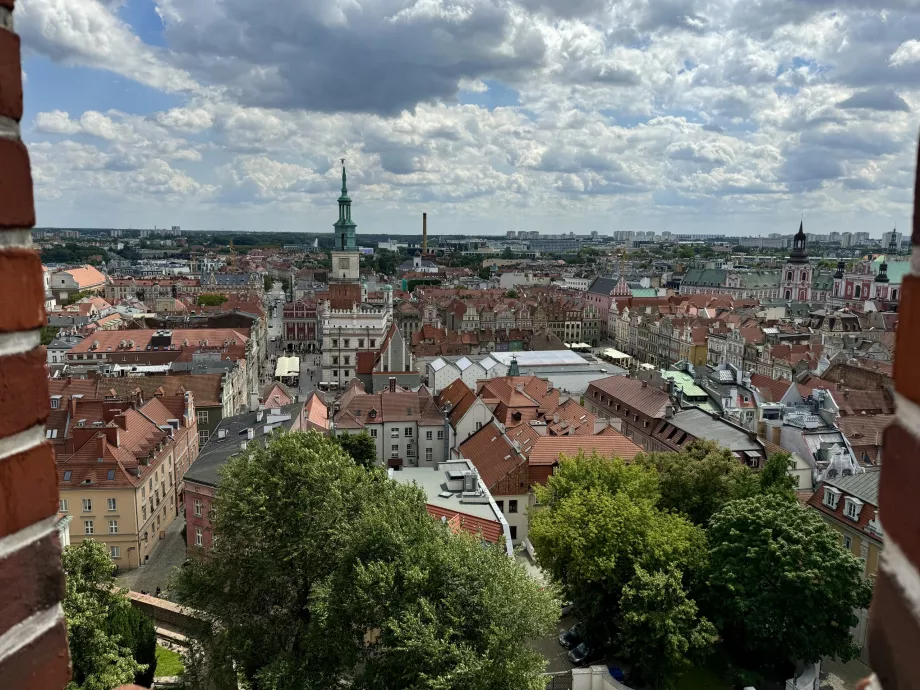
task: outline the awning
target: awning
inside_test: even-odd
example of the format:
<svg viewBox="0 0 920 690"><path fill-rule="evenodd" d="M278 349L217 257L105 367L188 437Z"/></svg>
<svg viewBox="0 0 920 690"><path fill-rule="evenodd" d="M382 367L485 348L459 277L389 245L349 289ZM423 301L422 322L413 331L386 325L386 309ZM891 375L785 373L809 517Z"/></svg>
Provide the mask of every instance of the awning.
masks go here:
<svg viewBox="0 0 920 690"><path fill-rule="evenodd" d="M628 360L632 358L627 354L613 348L607 348L602 352L602 356L611 359L624 359Z"/></svg>
<svg viewBox="0 0 920 690"><path fill-rule="evenodd" d="M275 378L298 376L300 375L300 359L295 356L289 356L287 357L279 357L277 361L275 373Z"/></svg>

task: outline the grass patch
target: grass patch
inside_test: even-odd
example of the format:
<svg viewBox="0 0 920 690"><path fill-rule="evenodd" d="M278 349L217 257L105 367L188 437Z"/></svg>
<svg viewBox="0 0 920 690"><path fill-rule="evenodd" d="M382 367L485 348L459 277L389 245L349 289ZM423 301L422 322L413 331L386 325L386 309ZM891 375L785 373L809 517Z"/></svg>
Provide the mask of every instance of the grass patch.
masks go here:
<svg viewBox="0 0 920 690"><path fill-rule="evenodd" d="M706 667L696 667L679 676L675 684L675 690L729 690L730 684L725 680L724 676L712 668Z"/></svg>
<svg viewBox="0 0 920 690"><path fill-rule="evenodd" d="M158 645L156 648L156 656L157 664L154 677L168 677L181 675L184 669L181 656L175 652Z"/></svg>

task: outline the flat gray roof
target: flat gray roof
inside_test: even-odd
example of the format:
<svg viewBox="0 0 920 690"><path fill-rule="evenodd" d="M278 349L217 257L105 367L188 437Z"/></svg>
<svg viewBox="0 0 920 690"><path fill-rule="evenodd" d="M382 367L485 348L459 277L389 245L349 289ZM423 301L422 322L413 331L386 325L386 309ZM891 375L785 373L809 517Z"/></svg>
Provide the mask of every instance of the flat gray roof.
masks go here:
<svg viewBox="0 0 920 690"><path fill-rule="evenodd" d="M476 470L464 460L462 461L440 463L437 468L405 467L398 471L394 471L390 474L394 480L403 483L416 483L426 495L426 503L448 510L464 513L484 519L498 521L497 517L488 502L478 503L468 503L460 501L460 493L452 493L450 497L438 495L447 491L447 472L454 471Z"/></svg>

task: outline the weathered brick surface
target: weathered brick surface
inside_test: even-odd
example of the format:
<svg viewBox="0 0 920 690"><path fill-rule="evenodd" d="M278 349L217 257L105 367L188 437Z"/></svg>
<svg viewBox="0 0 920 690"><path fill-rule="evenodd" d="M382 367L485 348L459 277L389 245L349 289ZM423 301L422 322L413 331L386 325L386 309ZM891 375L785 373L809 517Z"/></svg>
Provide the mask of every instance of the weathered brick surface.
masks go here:
<svg viewBox="0 0 920 690"><path fill-rule="evenodd" d="M38 612L49 608L62 599L64 595L64 577L60 568L48 568L48 563L53 563L60 558L60 546L55 534L48 536L17 551L4 560L0 573L0 591L4 592L4 596L0 598L0 636L17 623Z"/></svg>
<svg viewBox="0 0 920 690"><path fill-rule="evenodd" d="M903 280L903 285L897 332L896 355L894 367L895 388L904 395L920 405L920 370L915 357L910 356L915 345L920 342L920 278L913 276L906 276Z"/></svg>
<svg viewBox="0 0 920 690"><path fill-rule="evenodd" d="M28 353L8 356L0 358L0 437L5 437L20 432L37 424L43 424L47 417L49 409L48 386L46 371L46 351L44 347L38 347Z"/></svg>
<svg viewBox="0 0 920 690"><path fill-rule="evenodd" d="M54 515L58 507L58 491L52 446L43 444L25 452L13 455L0 461L0 538L18 531L37 521Z"/></svg>
<svg viewBox="0 0 920 690"><path fill-rule="evenodd" d="M44 308L44 287L42 275L41 260L35 251L20 249L12 249L0 253L0 295L7 295L11 299L4 300L3 309L0 315L0 332L5 332L37 329L46 324Z"/></svg>
<svg viewBox="0 0 920 690"><path fill-rule="evenodd" d="M920 513L917 496L920 485L920 445L912 433L899 424L892 424L886 431L884 437L885 457L881 474L879 491L880 513L886 537L895 541L906 555L915 563L920 563Z"/></svg>
<svg viewBox="0 0 920 690"><path fill-rule="evenodd" d="M8 31L0 31L0 115L19 121L22 117L23 99L21 76L20 49L20 40L18 35Z"/></svg>
<svg viewBox="0 0 920 690"><path fill-rule="evenodd" d="M25 146L19 141L0 138L0 229L9 228L29 228L35 225L35 217L31 174L28 154Z"/></svg>
<svg viewBox="0 0 920 690"><path fill-rule="evenodd" d="M880 573L876 580L870 615L869 641L871 656L870 663L885 690L920 690L920 625L912 614L898 586L884 573Z"/></svg>
<svg viewBox="0 0 920 690"><path fill-rule="evenodd" d="M65 687L70 678L69 660L65 628L63 621L56 626L10 657L0 660L0 686L5 690L58 690Z"/></svg>

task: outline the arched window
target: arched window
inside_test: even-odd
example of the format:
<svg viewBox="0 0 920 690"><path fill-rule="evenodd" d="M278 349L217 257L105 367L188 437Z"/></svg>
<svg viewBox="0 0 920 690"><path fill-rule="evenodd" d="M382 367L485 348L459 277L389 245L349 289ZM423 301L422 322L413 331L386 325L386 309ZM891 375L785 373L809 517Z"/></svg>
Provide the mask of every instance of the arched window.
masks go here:
<svg viewBox="0 0 920 690"><path fill-rule="evenodd" d="M855 292L854 294L855 298L859 298L861 294L861 286L856 284L855 288Z"/></svg>
<svg viewBox="0 0 920 690"><path fill-rule="evenodd" d="M838 296L839 292L839 283L834 282L834 295L837 296Z"/></svg>
<svg viewBox="0 0 920 690"><path fill-rule="evenodd" d="M787 289L785 292L785 299L790 299L791 297L791 291Z"/></svg>
<svg viewBox="0 0 920 690"><path fill-rule="evenodd" d="M898 290L893 288L891 291L890 299L895 301L898 297Z"/></svg>
<svg viewBox="0 0 920 690"><path fill-rule="evenodd" d="M788 281L792 281L793 279L793 273L792 271L788 271L786 275L786 280Z"/></svg>
<svg viewBox="0 0 920 690"><path fill-rule="evenodd" d="M802 276L801 279L803 281L807 281L808 279L808 271L803 271L801 275Z"/></svg>

